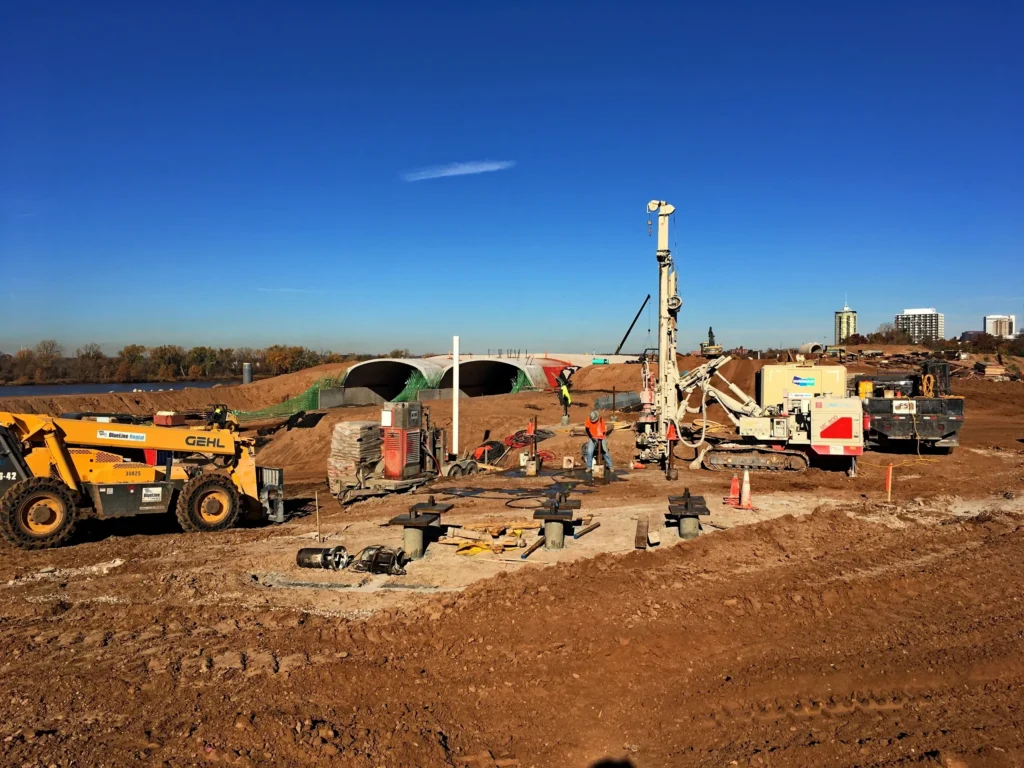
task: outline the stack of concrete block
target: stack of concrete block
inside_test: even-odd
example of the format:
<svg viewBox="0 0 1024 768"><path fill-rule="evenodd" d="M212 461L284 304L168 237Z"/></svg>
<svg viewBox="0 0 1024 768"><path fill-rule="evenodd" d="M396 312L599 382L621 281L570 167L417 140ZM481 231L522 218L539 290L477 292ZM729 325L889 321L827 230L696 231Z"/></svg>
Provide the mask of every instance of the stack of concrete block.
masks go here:
<svg viewBox="0 0 1024 768"><path fill-rule="evenodd" d="M331 452L328 461L328 479L331 492L335 495L339 494L346 485L354 484L358 470L362 467L372 468L381 458L380 426L376 421L362 422L341 422L335 425L332 435Z"/></svg>

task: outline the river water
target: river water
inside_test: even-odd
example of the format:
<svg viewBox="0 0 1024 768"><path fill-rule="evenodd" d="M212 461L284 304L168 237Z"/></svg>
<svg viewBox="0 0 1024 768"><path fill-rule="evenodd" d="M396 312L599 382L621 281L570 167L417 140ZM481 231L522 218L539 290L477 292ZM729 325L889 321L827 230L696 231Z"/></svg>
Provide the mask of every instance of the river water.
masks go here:
<svg viewBox="0 0 1024 768"><path fill-rule="evenodd" d="M0 386L0 398L13 397L120 393L136 391L152 392L157 391L179 390L187 388L210 388L217 384L228 386L240 384L240 381L186 381L182 382L147 383L109 383L105 384L91 383L45 385Z"/></svg>

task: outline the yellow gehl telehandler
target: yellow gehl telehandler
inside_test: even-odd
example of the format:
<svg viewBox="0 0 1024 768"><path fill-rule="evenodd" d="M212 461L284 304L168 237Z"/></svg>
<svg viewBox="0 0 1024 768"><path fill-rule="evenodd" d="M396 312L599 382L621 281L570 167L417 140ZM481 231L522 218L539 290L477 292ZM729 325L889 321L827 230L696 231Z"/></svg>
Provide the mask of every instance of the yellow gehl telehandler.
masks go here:
<svg viewBox="0 0 1024 768"><path fill-rule="evenodd" d="M78 520L86 517L109 518L169 512L173 503L180 526L186 531L214 531L232 527L243 512L261 513L274 522L283 522L283 470L256 466L254 440L238 437L225 409L219 405L204 425L189 427L152 426L132 417L75 415L60 417L0 412L0 532L10 543L27 550L57 547L69 539Z"/></svg>

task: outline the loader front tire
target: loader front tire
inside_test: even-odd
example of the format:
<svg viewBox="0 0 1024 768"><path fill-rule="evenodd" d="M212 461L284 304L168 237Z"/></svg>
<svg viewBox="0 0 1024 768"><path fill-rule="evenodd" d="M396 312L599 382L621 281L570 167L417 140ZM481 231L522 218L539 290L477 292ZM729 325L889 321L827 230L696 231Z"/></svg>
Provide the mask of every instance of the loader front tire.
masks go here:
<svg viewBox="0 0 1024 768"><path fill-rule="evenodd" d="M72 534L78 519L78 510L70 489L62 481L47 477L36 477L21 481L10 487L0 501L0 532L7 541L21 549L34 550L58 547L65 543Z"/></svg>
<svg viewBox="0 0 1024 768"><path fill-rule="evenodd" d="M176 516L183 530L189 532L219 531L232 527L238 519L241 509L241 497L236 487L228 477L216 474L204 474L189 480L180 491L176 509Z"/></svg>

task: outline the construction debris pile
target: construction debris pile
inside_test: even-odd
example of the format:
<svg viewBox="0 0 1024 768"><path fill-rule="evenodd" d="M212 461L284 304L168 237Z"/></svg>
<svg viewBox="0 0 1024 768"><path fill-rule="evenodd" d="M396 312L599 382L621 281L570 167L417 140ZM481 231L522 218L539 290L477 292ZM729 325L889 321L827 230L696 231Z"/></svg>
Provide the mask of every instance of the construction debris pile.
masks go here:
<svg viewBox="0 0 1024 768"><path fill-rule="evenodd" d="M343 489L346 482L354 482L361 470L378 462L381 456L380 424L375 421L355 421L353 422L341 422L335 425L332 435L330 455L328 461L328 479L331 493L337 496Z"/></svg>

